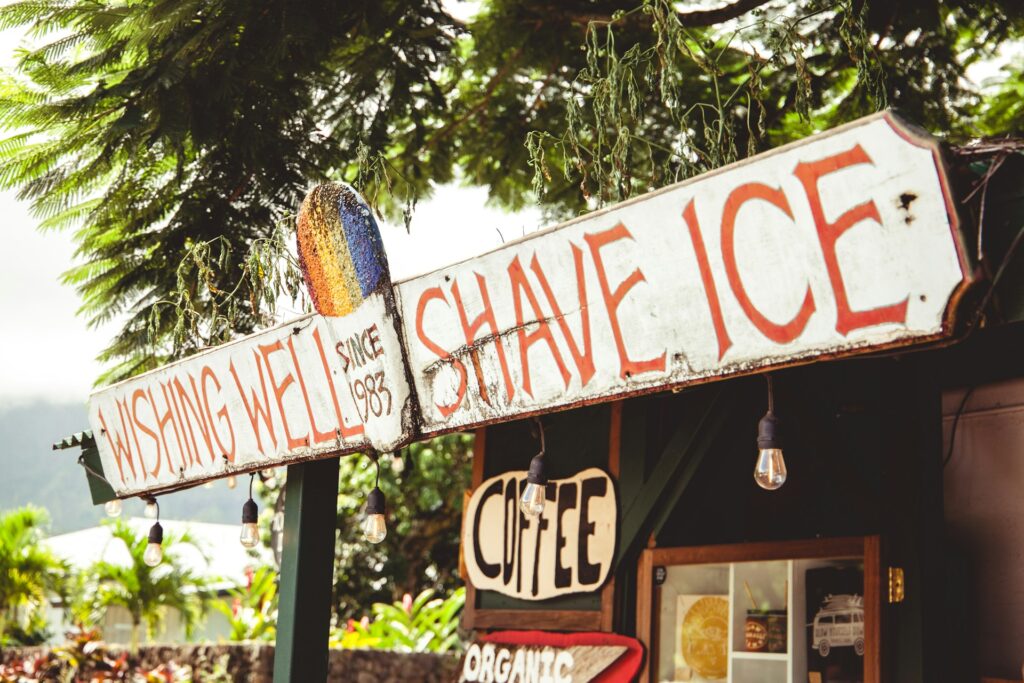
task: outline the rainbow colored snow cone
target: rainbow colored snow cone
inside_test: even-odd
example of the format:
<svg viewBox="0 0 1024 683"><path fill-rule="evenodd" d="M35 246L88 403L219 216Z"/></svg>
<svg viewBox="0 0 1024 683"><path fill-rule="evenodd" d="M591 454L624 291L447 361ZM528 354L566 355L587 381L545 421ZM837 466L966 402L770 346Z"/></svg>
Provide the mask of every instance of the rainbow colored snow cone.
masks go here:
<svg viewBox="0 0 1024 683"><path fill-rule="evenodd" d="M317 186L308 193L301 206L297 223L297 236L299 257L305 279L316 310L322 315L339 317L348 314L383 285L390 286L390 276L382 241L371 209L359 194L346 183L330 183Z"/></svg>

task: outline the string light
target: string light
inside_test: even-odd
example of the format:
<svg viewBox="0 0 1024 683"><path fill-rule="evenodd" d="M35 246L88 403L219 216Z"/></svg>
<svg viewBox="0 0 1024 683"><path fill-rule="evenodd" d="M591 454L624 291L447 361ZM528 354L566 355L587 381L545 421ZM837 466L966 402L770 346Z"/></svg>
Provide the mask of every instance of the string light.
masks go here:
<svg viewBox="0 0 1024 683"><path fill-rule="evenodd" d="M243 504L242 513L242 521L240 537L240 542L243 547L248 548L254 548L258 544L260 539L258 525L258 507L252 496L252 487L255 477L255 473L250 476L249 496L248 500Z"/></svg>
<svg viewBox="0 0 1024 683"><path fill-rule="evenodd" d="M362 528L365 536L368 541L375 544L382 542L387 535L386 520L386 504L385 497L379 487L379 477L380 471L379 456L374 455L373 459L376 466L376 476L375 485L368 495L365 511L365 518L362 523Z"/></svg>
<svg viewBox="0 0 1024 683"><path fill-rule="evenodd" d="M535 418L539 430L540 452L532 458L529 467L526 485L520 499L520 506L524 515L531 518L539 517L543 512L545 504L547 481L544 466L545 444L545 437L542 423L539 419Z"/></svg>
<svg viewBox="0 0 1024 683"><path fill-rule="evenodd" d="M227 488L232 490L236 488L237 484L236 476L232 475L227 478L226 482Z"/></svg>
<svg viewBox="0 0 1024 683"><path fill-rule="evenodd" d="M146 504L144 510L144 517L151 519L156 519L158 516L158 506L155 498L151 496L144 496L143 499Z"/></svg>
<svg viewBox="0 0 1024 683"><path fill-rule="evenodd" d="M772 379L771 375L765 375L768 385L768 412L759 420L757 444L759 450L754 472L754 479L760 487L767 490L777 490L787 481L787 471L782 449L780 434L781 430L780 422L774 413L774 396Z"/></svg>
<svg viewBox="0 0 1024 683"><path fill-rule="evenodd" d="M115 518L120 516L122 512L122 504L121 500L116 498L106 502L104 506L105 512L108 517Z"/></svg>
<svg viewBox="0 0 1024 683"><path fill-rule="evenodd" d="M159 522L159 504L153 499L154 506L156 507L156 521L150 529L148 536L148 543L143 556L144 563L151 567L155 567L161 563L163 556L162 546L163 534L163 529Z"/></svg>

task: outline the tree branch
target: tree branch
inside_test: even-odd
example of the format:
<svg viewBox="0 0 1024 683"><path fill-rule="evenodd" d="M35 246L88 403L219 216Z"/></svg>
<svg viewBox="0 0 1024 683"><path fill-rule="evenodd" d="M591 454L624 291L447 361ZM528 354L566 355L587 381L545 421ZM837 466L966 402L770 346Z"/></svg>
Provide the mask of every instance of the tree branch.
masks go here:
<svg viewBox="0 0 1024 683"><path fill-rule="evenodd" d="M684 27L693 28L713 25L734 19L767 3L772 0L738 0L726 6L705 10L697 10L686 12L681 12L677 15L680 22Z"/></svg>
<svg viewBox="0 0 1024 683"><path fill-rule="evenodd" d="M773 0L737 0L730 4L712 9L678 12L676 15L681 25L686 28L697 28L711 26L737 18L763 5L767 4ZM607 24L613 22L613 16L606 14L573 14L568 16L569 20L575 23L587 24L594 22ZM650 18L645 14L636 15L639 21L646 21Z"/></svg>

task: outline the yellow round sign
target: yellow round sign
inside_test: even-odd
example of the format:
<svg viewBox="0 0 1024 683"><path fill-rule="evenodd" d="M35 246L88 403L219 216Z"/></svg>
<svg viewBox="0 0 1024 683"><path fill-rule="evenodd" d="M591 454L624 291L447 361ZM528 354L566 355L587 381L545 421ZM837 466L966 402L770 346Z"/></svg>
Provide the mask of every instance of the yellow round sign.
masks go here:
<svg viewBox="0 0 1024 683"><path fill-rule="evenodd" d="M682 654L687 664L700 676L707 679L724 679L728 672L728 601L721 597L703 597L695 602L684 615L682 626Z"/></svg>

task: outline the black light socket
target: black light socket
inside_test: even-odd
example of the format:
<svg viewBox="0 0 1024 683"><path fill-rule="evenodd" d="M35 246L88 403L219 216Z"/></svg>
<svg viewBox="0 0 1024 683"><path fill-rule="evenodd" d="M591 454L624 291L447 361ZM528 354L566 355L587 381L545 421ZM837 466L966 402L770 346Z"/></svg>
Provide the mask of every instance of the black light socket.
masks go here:
<svg viewBox="0 0 1024 683"><path fill-rule="evenodd" d="M162 544L163 536L163 530L160 522L154 523L149 531L148 538L149 543L158 545Z"/></svg>
<svg viewBox="0 0 1024 683"><path fill-rule="evenodd" d="M367 497L366 509L365 511L367 515L379 514L384 515L386 510L385 495L376 485L369 493Z"/></svg>
<svg viewBox="0 0 1024 683"><path fill-rule="evenodd" d="M544 469L544 457L541 453L531 459L528 472L527 482L531 484L543 485L547 485L547 478Z"/></svg>
<svg viewBox="0 0 1024 683"><path fill-rule="evenodd" d="M757 444L759 449L782 449L782 444L781 436L782 430L780 421L770 409L761 419L758 424L758 433Z"/></svg>
<svg viewBox="0 0 1024 683"><path fill-rule="evenodd" d="M242 513L242 524L255 523L258 521L258 507L254 500L250 498L243 504Z"/></svg>

